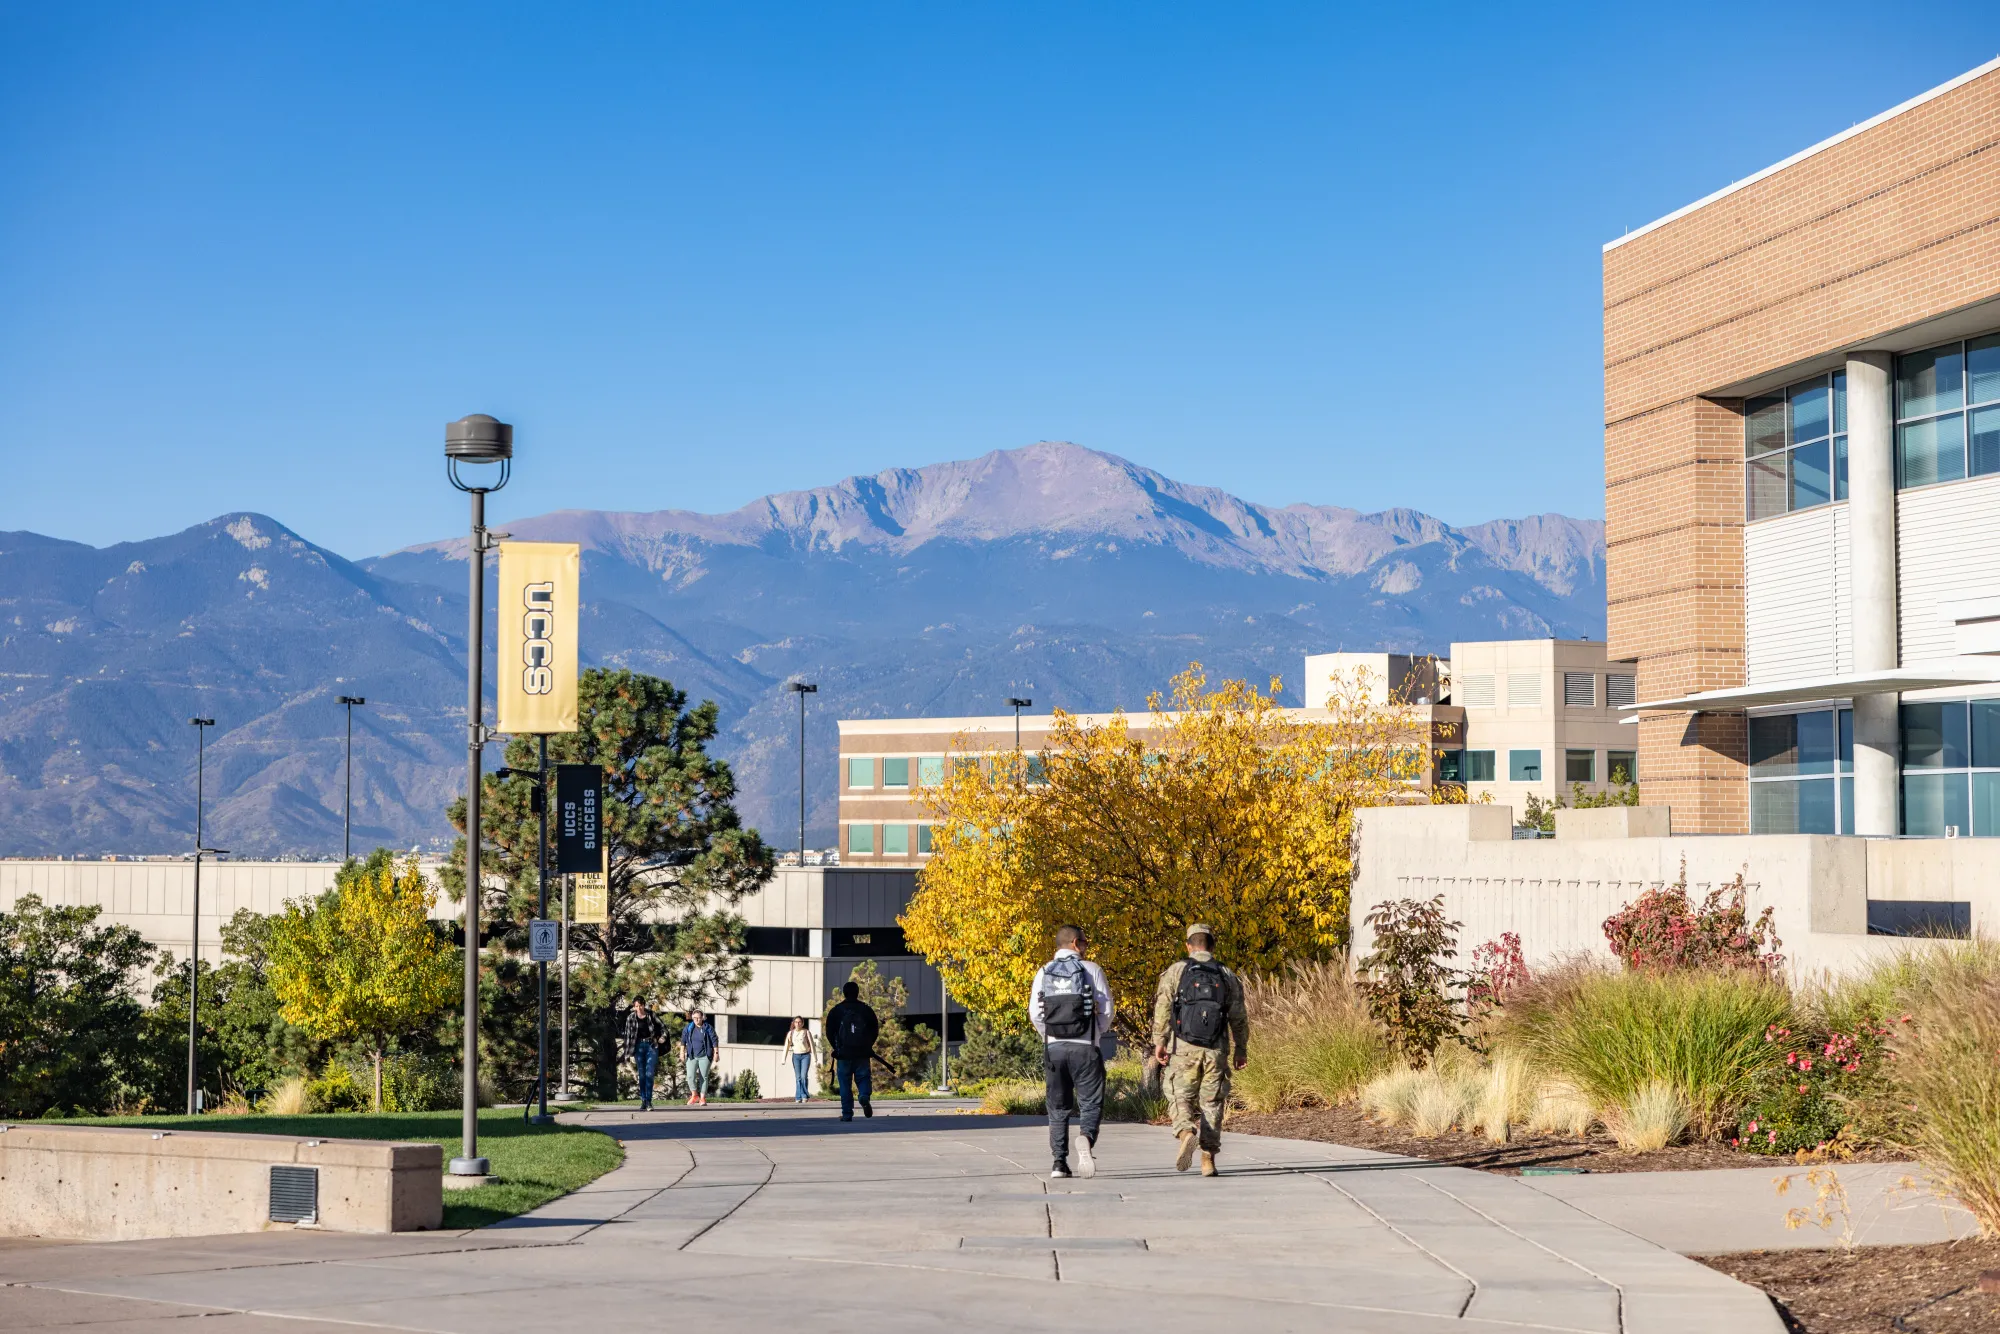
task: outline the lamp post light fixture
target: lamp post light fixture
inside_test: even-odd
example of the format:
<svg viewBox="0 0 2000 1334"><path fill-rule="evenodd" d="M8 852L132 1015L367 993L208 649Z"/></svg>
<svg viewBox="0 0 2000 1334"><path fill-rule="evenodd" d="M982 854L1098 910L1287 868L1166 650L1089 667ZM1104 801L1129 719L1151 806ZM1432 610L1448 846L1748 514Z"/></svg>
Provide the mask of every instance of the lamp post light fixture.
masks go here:
<svg viewBox="0 0 2000 1334"><path fill-rule="evenodd" d="M336 701L346 707L345 767L343 833L343 861L351 859L352 730L353 708L367 704L365 697L340 695Z"/></svg>
<svg viewBox="0 0 2000 1334"><path fill-rule="evenodd" d="M486 530L484 512L486 495L503 487L510 477L513 446L513 427L485 414L472 414L447 425L445 448L448 476L453 485L470 496L467 704L468 771L466 802L466 858L465 875L461 1155L450 1160L448 1171L453 1176L486 1177L489 1163L478 1155L478 1001L480 862L481 846L480 787L483 746L490 737L482 718L483 600L485 554L497 544L497 537ZM498 478L489 485L473 485L461 477L459 470L461 465L499 465Z"/></svg>
<svg viewBox="0 0 2000 1334"><path fill-rule="evenodd" d="M1031 698L1022 698L1008 697L1004 702L1013 708L1015 720L1015 741L1017 754L1021 750L1020 727L1020 714L1022 709L1032 706L1033 702Z"/></svg>
<svg viewBox="0 0 2000 1334"><path fill-rule="evenodd" d="M191 911L190 957L189 963L190 1005L187 1057L187 1113L192 1116L198 1111L198 1069L197 1036L198 1028L199 898L201 859L204 851L203 828L206 729L215 725L214 718L197 716L189 719L189 724L197 728L198 750L195 855Z"/></svg>
<svg viewBox="0 0 2000 1334"><path fill-rule="evenodd" d="M801 869L805 867L806 840L805 835L806 811L806 748L805 715L806 695L818 692L818 684L795 681L787 684L787 690L797 694L799 705L799 862Z"/></svg>

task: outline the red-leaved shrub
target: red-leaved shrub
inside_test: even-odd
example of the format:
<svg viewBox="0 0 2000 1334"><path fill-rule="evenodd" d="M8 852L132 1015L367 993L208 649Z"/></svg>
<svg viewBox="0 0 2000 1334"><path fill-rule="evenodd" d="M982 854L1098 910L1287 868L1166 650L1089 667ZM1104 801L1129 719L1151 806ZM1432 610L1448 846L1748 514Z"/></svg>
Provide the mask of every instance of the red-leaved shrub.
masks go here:
<svg viewBox="0 0 2000 1334"><path fill-rule="evenodd" d="M1657 972L1707 968L1760 968L1774 973L1784 962L1768 906L1753 924L1747 917L1744 877L1740 871L1732 882L1712 890L1697 907L1688 896L1686 863L1683 858L1678 883L1646 891L1604 922L1604 932L1613 952L1628 969Z"/></svg>

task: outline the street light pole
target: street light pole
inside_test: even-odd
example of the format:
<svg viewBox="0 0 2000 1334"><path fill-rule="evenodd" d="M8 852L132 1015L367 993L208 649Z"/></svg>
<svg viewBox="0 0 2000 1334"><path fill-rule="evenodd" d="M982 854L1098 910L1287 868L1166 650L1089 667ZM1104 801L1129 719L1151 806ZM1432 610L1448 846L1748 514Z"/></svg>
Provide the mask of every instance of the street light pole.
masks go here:
<svg viewBox="0 0 2000 1334"><path fill-rule="evenodd" d="M805 859L806 846L805 835L806 809L806 759L805 708L807 695L818 691L818 684L795 681L788 684L787 689L797 694L799 705L799 863L802 869L806 864Z"/></svg>
<svg viewBox="0 0 2000 1334"><path fill-rule="evenodd" d="M1015 733L1015 747L1018 754L1021 748L1020 717L1021 709L1031 707L1033 703L1032 699L1008 697L1005 702L1014 709Z"/></svg>
<svg viewBox="0 0 2000 1334"><path fill-rule="evenodd" d="M215 725L215 719L197 716L189 719L189 724L197 727L198 751L195 855L192 900L189 973L190 1003L187 1055L187 1114L196 1115L198 1091L198 1032L199 896L201 861L203 850L203 822L205 759L205 730Z"/></svg>
<svg viewBox="0 0 2000 1334"><path fill-rule="evenodd" d="M470 496L470 515L467 704L468 769L466 807L461 1155L450 1160L449 1174L462 1177L486 1177L489 1161L478 1155L478 999L480 868L481 847L480 792L483 744L488 739L482 716L482 696L484 555L494 544L484 524L485 495L505 486L511 471L513 427L485 414L474 414L448 424L445 449L448 476L453 485ZM460 463L499 464L499 480L492 486L471 486L458 476Z"/></svg>
<svg viewBox="0 0 2000 1334"><path fill-rule="evenodd" d="M352 733L353 707L367 704L365 697L341 695L337 697L338 702L346 707L345 772L343 831L343 862L351 858Z"/></svg>

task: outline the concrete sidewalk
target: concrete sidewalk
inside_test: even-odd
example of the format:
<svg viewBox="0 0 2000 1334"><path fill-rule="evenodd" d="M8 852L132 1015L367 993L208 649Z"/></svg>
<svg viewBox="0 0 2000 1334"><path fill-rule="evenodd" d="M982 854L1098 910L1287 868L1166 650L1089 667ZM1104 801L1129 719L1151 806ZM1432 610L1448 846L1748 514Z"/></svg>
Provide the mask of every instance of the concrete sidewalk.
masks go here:
<svg viewBox="0 0 2000 1334"><path fill-rule="evenodd" d="M1214 1330L1475 1331L1534 1328L1609 1334L1724 1330L1775 1334L1783 1328L1763 1295L1517 1180L1317 1143L1231 1136L1218 1180L1172 1171L1172 1138L1159 1127L1107 1126L1095 1180L1047 1181L1046 1128L1031 1120L979 1116L920 1104L884 1104L876 1118L843 1125L822 1109L577 1114L626 1141L627 1164L586 1189L513 1221L471 1234L362 1238L294 1233L163 1243L0 1245L0 1282L0 1317L9 1330L98 1321L163 1332L170 1317L216 1311L214 1334L312 1322L470 1333L557 1321L593 1330L651 1329L683 1321L718 1330L764 1331L806 1324L832 1330Z"/></svg>

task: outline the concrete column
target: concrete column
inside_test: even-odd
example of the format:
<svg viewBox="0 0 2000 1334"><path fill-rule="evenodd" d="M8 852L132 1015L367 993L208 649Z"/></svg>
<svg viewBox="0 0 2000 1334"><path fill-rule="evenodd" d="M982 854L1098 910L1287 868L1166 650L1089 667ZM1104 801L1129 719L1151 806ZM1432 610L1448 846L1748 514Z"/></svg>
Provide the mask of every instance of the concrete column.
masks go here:
<svg viewBox="0 0 2000 1334"><path fill-rule="evenodd" d="M1897 579L1896 497L1894 458L1893 358L1888 353L1864 352L1851 355L1847 363L1848 503L1853 663L1855 672L1888 670L1899 666ZM1854 829L1860 835L1895 835L1899 830L1899 694L1887 693L1854 698Z"/></svg>

